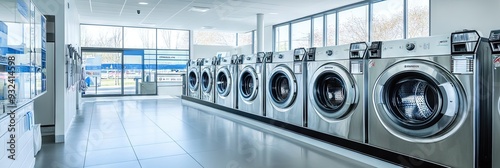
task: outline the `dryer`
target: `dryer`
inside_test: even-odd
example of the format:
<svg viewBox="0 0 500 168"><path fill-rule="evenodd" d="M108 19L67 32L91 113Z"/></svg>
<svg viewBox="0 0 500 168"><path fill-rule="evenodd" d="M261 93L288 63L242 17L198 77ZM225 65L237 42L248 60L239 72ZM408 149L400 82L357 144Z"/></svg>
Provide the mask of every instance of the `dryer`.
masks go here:
<svg viewBox="0 0 500 168"><path fill-rule="evenodd" d="M365 111L364 102L364 58L367 47L366 43L355 43L353 44L309 49L309 53L307 57L307 70L308 68L307 79L308 83L307 88L308 99L307 104L307 125L310 129L347 139L359 142L364 142L365 129L364 128L364 115Z"/></svg>
<svg viewBox="0 0 500 168"><path fill-rule="evenodd" d="M476 31L456 32L448 35L380 42L372 42L369 51L368 79L369 87L368 91L370 102L368 106L368 143L374 146L424 160L452 167L474 168L476 152L476 137L475 130L477 125L476 120L479 114L479 100L478 83L481 75L479 69L479 61L485 58L484 48L487 44Z"/></svg>
<svg viewBox="0 0 500 168"><path fill-rule="evenodd" d="M201 65L201 98L202 100L214 103L215 99L215 79L214 79L216 67L215 68L217 61L217 57L212 57L214 58L207 58L203 59L203 61Z"/></svg>
<svg viewBox="0 0 500 168"><path fill-rule="evenodd" d="M304 83L303 60L305 52L305 49L298 49L294 51L275 52L272 57L267 57L269 63L266 63L266 96L267 94L266 103L266 117L299 126L303 126L305 122L304 121L305 104L304 103Z"/></svg>
<svg viewBox="0 0 500 168"><path fill-rule="evenodd" d="M493 71L492 80L492 89L493 93L492 104L491 123L492 127L491 131L492 135L492 155L493 161L491 167L500 167L500 159L494 159L496 158L500 158L500 30L496 30L491 32L489 37L490 45L492 53L492 57L490 59L493 63L492 67Z"/></svg>
<svg viewBox="0 0 500 168"><path fill-rule="evenodd" d="M263 61L265 56L265 52L260 52L255 55L240 55L241 64L238 65L239 76L238 77L238 109L245 112L261 116L265 116L264 101L264 78Z"/></svg>
<svg viewBox="0 0 500 168"><path fill-rule="evenodd" d="M198 60L190 60L188 65L187 76L187 80L186 80L188 88L187 91L187 96L190 97L194 98L199 99L201 98L200 94L201 94L199 81L200 77L200 59L196 59Z"/></svg>
<svg viewBox="0 0 500 168"><path fill-rule="evenodd" d="M238 56L236 55L231 56L221 57L219 61L219 65L217 67L215 81L215 92L216 90L215 102L216 104L235 109L237 109L237 78L238 74L237 69Z"/></svg>

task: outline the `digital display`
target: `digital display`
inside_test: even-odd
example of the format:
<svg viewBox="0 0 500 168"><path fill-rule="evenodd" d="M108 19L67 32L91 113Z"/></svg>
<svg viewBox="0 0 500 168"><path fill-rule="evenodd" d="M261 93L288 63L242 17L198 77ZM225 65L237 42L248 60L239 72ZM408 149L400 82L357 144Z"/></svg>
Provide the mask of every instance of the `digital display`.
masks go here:
<svg viewBox="0 0 500 168"><path fill-rule="evenodd" d="M489 39L491 41L496 41L500 40L500 30L495 30L497 31L492 31L490 36Z"/></svg>
<svg viewBox="0 0 500 168"><path fill-rule="evenodd" d="M305 49L297 49L293 52L296 53L293 55L303 55L307 52L306 51Z"/></svg>

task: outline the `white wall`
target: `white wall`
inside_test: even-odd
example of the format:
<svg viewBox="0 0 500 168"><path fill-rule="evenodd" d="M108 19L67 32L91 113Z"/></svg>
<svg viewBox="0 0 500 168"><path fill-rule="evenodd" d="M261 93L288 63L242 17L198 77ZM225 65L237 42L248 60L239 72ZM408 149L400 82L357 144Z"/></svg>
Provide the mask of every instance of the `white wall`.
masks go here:
<svg viewBox="0 0 500 168"><path fill-rule="evenodd" d="M55 112L56 117L55 128L55 132L56 142L64 142L64 136L76 113L76 104L77 88L67 89L65 75L65 45L70 44L74 46L79 46L79 23L80 25L78 14L74 0L34 0L34 2L43 14L48 15L55 15L55 34L56 38L55 49L55 55L54 62L47 62L47 66L54 66L55 79L54 81L55 88L54 92ZM52 82L46 82L49 84Z"/></svg>
<svg viewBox="0 0 500 168"><path fill-rule="evenodd" d="M269 52L273 51L273 26L268 26L264 28L264 50L265 52Z"/></svg>
<svg viewBox="0 0 500 168"><path fill-rule="evenodd" d="M483 36L487 37L490 31L500 29L500 23L499 19L500 13L500 0L431 0L431 35L448 34L457 30L468 29L473 29L482 32Z"/></svg>

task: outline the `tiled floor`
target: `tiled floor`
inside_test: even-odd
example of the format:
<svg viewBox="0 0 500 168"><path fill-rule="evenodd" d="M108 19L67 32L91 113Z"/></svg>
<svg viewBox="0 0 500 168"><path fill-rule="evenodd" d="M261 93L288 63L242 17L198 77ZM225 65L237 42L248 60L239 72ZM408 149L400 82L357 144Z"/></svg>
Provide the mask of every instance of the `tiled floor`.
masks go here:
<svg viewBox="0 0 500 168"><path fill-rule="evenodd" d="M289 168L320 167L386 167L391 166L378 161L370 163L366 159L357 159L341 154L313 146L271 131L267 131L264 127L243 122L244 118L231 118L236 116L228 117L225 113L212 110L208 112L183 104L179 98L141 99L116 99L92 100L84 104L82 109L77 115L66 137L66 143L60 144L44 144L41 151L37 156L36 168L139 168L196 168L201 167L210 168L285 167ZM329 145L335 150L335 146Z"/></svg>

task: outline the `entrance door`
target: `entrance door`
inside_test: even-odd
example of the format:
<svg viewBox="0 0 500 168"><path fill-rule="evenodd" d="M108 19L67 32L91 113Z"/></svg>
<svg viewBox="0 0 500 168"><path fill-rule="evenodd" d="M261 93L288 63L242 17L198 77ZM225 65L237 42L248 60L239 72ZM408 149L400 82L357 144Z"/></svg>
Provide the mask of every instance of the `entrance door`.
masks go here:
<svg viewBox="0 0 500 168"><path fill-rule="evenodd" d="M87 52L82 50L85 72L85 82L87 85L87 89L84 95L88 96L103 95L123 95L124 91L124 83L131 82L134 81L125 80L123 77L123 51L96 52L92 51Z"/></svg>

